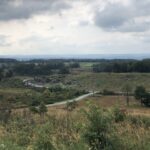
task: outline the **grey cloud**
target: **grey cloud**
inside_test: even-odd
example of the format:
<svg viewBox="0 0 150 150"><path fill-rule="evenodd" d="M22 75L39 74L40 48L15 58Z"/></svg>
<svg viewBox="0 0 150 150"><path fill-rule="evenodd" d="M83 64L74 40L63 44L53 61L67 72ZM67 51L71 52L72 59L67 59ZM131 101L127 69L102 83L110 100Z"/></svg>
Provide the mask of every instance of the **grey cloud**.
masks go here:
<svg viewBox="0 0 150 150"><path fill-rule="evenodd" d="M97 25L105 29L109 28L113 28L112 29L120 26L123 25L126 20L128 20L128 15L127 8L124 8L126 7L120 4L112 4L108 5L103 11L98 11L96 12L94 20L96 24Z"/></svg>
<svg viewBox="0 0 150 150"><path fill-rule="evenodd" d="M132 0L132 6L135 10L135 15L140 16L145 16L150 15L150 0Z"/></svg>
<svg viewBox="0 0 150 150"><path fill-rule="evenodd" d="M148 30L149 30L150 26L150 23L145 22L141 23L137 23L133 21L134 22L127 22L127 24L124 24L126 25L120 27L119 29L118 27L118 31L125 32L144 32Z"/></svg>
<svg viewBox="0 0 150 150"><path fill-rule="evenodd" d="M136 18L142 17L146 16L146 17L150 16L150 0L144 0L146 1L138 0L131 0L131 4L126 6L120 3L107 3L106 7L101 11L97 11L95 14L94 21L96 25L103 29L107 31L111 31L128 32L142 32L146 31L150 29L150 24L145 21L141 22L140 23L135 21Z"/></svg>
<svg viewBox="0 0 150 150"><path fill-rule="evenodd" d="M55 13L59 12L64 9L70 8L71 6L66 2L68 1L62 0L1 0L0 3L0 19L1 21L5 21L15 19L25 19L31 17L31 16L42 12L46 12Z"/></svg>

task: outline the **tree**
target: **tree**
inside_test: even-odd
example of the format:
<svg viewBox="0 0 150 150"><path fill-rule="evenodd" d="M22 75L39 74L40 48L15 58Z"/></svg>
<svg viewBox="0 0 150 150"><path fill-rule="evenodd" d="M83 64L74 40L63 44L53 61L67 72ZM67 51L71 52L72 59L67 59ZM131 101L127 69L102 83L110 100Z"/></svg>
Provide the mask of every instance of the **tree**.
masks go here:
<svg viewBox="0 0 150 150"><path fill-rule="evenodd" d="M44 102L41 102L39 106L39 109L38 110L40 115L43 115L48 111L46 105L45 106Z"/></svg>
<svg viewBox="0 0 150 150"><path fill-rule="evenodd" d="M150 107L150 93L146 92L143 99L143 104L148 107Z"/></svg>
<svg viewBox="0 0 150 150"><path fill-rule="evenodd" d="M11 78L13 75L13 71L12 70L8 70L5 74L6 79L7 78Z"/></svg>
<svg viewBox="0 0 150 150"><path fill-rule="evenodd" d="M129 84L125 84L122 89L123 90L125 97L126 95L126 101L128 107L129 105L130 97L129 97L132 90L132 88Z"/></svg>
<svg viewBox="0 0 150 150"><path fill-rule="evenodd" d="M139 86L137 87L136 88L134 94L136 99L139 100L140 100L142 106L143 102L143 98L145 97L146 93L146 91L144 87L143 86Z"/></svg>
<svg viewBox="0 0 150 150"><path fill-rule="evenodd" d="M136 99L139 100L140 100L142 106L143 103L144 105L150 107L150 93L147 92L143 86L138 86L138 88L137 86L134 94Z"/></svg>
<svg viewBox="0 0 150 150"><path fill-rule="evenodd" d="M3 76L3 71L0 67L0 82L2 80Z"/></svg>
<svg viewBox="0 0 150 150"><path fill-rule="evenodd" d="M49 89L45 89L43 93L43 97L45 98L49 98L50 96L50 90Z"/></svg>
<svg viewBox="0 0 150 150"><path fill-rule="evenodd" d="M69 68L64 66L65 67L63 67L60 69L59 74L69 74L70 72Z"/></svg>
<svg viewBox="0 0 150 150"><path fill-rule="evenodd" d="M40 102L39 106L32 106L32 104L29 108L30 111L35 114L37 113L38 114L41 116L43 115L48 111L46 106L44 102L42 102L44 101Z"/></svg>

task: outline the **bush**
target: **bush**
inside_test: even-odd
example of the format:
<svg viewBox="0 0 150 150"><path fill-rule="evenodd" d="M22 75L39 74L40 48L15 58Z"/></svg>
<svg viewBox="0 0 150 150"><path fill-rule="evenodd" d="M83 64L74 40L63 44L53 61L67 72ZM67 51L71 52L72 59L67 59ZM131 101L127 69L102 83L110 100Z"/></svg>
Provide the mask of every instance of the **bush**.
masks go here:
<svg viewBox="0 0 150 150"><path fill-rule="evenodd" d="M88 126L87 124L86 130L84 134L84 136L86 140L87 141L89 146L90 146L91 150L96 150L103 149L107 146L111 145L110 138L109 140L108 134L110 133L111 127L112 119L111 115L107 112L104 112L99 108L95 106L92 106L89 112L86 112L86 116L88 121Z"/></svg>
<svg viewBox="0 0 150 150"><path fill-rule="evenodd" d="M102 93L104 95L114 95L116 94L112 91L105 89L104 89Z"/></svg>
<svg viewBox="0 0 150 150"><path fill-rule="evenodd" d="M113 110L115 122L120 122L124 121L126 117L125 110L122 110L117 107Z"/></svg>
<svg viewBox="0 0 150 150"><path fill-rule="evenodd" d="M150 107L150 95L143 86L138 86L137 88L136 86L135 93L134 94L136 99L141 101L141 104L143 104L148 107Z"/></svg>

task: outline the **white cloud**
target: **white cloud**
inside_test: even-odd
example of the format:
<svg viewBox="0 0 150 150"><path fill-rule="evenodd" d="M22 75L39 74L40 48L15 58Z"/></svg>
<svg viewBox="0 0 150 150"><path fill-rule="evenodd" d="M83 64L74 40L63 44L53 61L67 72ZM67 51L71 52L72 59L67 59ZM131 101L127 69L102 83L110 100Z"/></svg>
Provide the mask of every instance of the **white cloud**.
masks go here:
<svg viewBox="0 0 150 150"><path fill-rule="evenodd" d="M148 0L143 1L139 0L69 0L37 0L35 3L35 0L17 0L13 1L9 0L1 0L0 5L0 54L70 54L106 53L145 53L150 52L149 34L150 30L150 1Z"/></svg>

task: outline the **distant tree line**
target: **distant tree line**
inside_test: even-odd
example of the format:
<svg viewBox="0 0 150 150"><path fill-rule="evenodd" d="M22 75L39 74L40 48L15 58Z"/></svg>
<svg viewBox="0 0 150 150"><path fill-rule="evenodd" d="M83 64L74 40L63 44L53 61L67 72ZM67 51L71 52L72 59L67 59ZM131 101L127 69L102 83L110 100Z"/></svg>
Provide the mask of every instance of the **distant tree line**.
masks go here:
<svg viewBox="0 0 150 150"><path fill-rule="evenodd" d="M15 65L14 64L14 69L13 69L16 74L21 75L29 75L33 76L38 75L50 75L54 70L61 74L68 74L69 72L69 68L67 66L66 67L64 63L58 62L56 63L19 63Z"/></svg>
<svg viewBox="0 0 150 150"><path fill-rule="evenodd" d="M0 63L16 63L18 61L15 59L4 58L0 58Z"/></svg>
<svg viewBox="0 0 150 150"><path fill-rule="evenodd" d="M70 73L70 68L79 68L80 66L80 62L92 62L94 63L92 68L94 72L114 72L118 73L131 72L150 72L150 59L141 60L125 59L114 59L110 60L104 59L46 59L48 60L43 59L39 59L23 61L19 61L14 59L0 59L0 69L6 70L10 70L13 72L14 76L15 74L20 75L27 75L31 76L40 75L48 75L54 72L57 73L63 74L67 74Z"/></svg>
<svg viewBox="0 0 150 150"><path fill-rule="evenodd" d="M138 60L130 59L85 59L87 58L81 59L37 59L25 60L21 60L6 58L0 58L0 63L20 63L18 62L27 63L56 63L60 62L63 63L67 62L70 63L74 62L72 63L87 62L98 62L96 63L103 62L127 62L132 61L136 61Z"/></svg>
<svg viewBox="0 0 150 150"><path fill-rule="evenodd" d="M93 65L93 71L96 72L112 72L119 73L134 72L138 72L145 73L150 72L150 59L144 59L146 60L136 61L115 61L103 62L96 64Z"/></svg>

